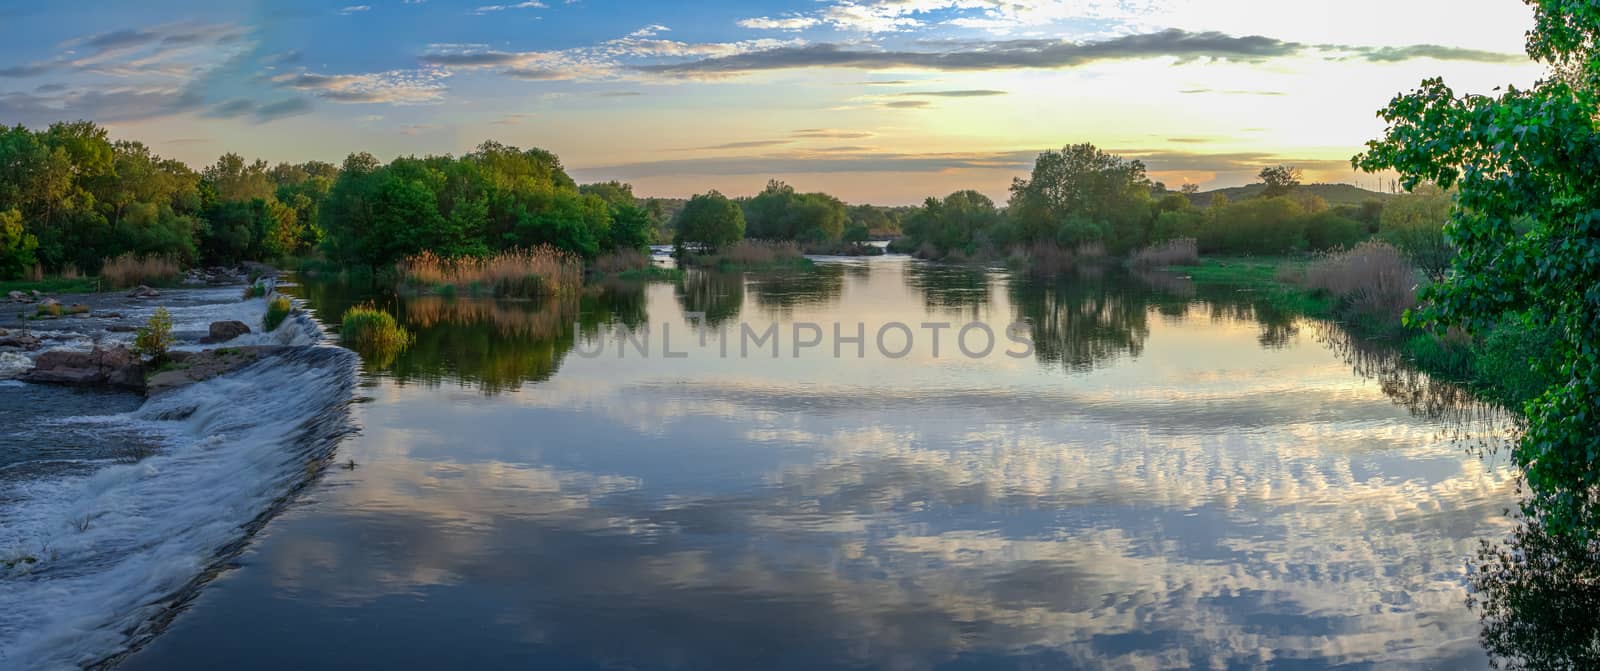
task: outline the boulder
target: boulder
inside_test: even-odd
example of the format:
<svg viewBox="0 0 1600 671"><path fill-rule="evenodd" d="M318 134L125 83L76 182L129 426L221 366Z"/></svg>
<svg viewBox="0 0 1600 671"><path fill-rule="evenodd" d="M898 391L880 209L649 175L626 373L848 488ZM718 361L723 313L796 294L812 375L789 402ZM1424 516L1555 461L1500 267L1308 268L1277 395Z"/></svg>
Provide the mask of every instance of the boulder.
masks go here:
<svg viewBox="0 0 1600 671"><path fill-rule="evenodd" d="M8 294L9 300L13 302L32 302L29 296L21 291L12 290Z"/></svg>
<svg viewBox="0 0 1600 671"><path fill-rule="evenodd" d="M251 333L250 327L242 322L229 320L225 321L212 322L209 327L209 333L207 337L201 339L201 344L214 344L227 342L242 335Z"/></svg>
<svg viewBox="0 0 1600 671"><path fill-rule="evenodd" d="M138 357L125 347L116 347L109 349L96 349L87 352L77 351L53 351L42 354L35 360L33 369L23 374L20 379L28 382L75 385L114 386L136 389L144 389L144 368Z"/></svg>
<svg viewBox="0 0 1600 671"><path fill-rule="evenodd" d="M0 347L12 347L24 350L32 350L36 349L40 346L41 342L37 337L23 333L25 334L9 335L0 338Z"/></svg>
<svg viewBox="0 0 1600 671"><path fill-rule="evenodd" d="M147 395L153 396L228 373L256 362L265 354L282 348L266 347L239 347L207 350L196 352L172 352L170 364L146 380L145 389Z"/></svg>
<svg viewBox="0 0 1600 671"><path fill-rule="evenodd" d="M152 298L160 296L160 292L146 285L141 285L128 292L127 296L135 298Z"/></svg>

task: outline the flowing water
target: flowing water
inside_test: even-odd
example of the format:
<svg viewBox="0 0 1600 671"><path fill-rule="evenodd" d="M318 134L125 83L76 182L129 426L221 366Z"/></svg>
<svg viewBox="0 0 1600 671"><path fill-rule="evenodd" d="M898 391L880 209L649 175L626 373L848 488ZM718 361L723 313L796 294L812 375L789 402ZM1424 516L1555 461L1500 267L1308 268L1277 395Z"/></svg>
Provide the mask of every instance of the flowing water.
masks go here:
<svg viewBox="0 0 1600 671"><path fill-rule="evenodd" d="M887 258L819 260L814 271L736 274L691 272L679 283L604 286L570 299L529 302L394 296L314 281L291 289L325 322L367 300L392 311L417 337L407 351L364 356L356 387L334 348L315 347L149 404L0 382L39 412L0 434L20 455L0 453L0 549L48 540L63 560L0 582L0 668L88 663L141 643L120 669L538 668L543 669L1487 669L1467 595L1466 563L1481 541L1506 535L1515 475L1499 456L1464 447L1460 434L1497 435L1496 413L1319 323L1276 313L1247 293L1197 289L1182 277L1087 271L1051 281ZM127 435L159 444L155 455L131 465L98 455ZM305 463L326 457L349 424L328 471L308 479ZM98 515L82 533L69 520Z"/></svg>

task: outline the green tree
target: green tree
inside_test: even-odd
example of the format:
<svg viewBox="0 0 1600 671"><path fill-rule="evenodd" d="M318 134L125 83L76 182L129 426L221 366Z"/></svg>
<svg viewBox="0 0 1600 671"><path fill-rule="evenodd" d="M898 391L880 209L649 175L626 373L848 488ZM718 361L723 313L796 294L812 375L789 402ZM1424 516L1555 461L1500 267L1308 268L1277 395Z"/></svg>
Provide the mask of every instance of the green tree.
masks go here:
<svg viewBox="0 0 1600 671"><path fill-rule="evenodd" d="M33 267L36 261L34 253L38 244L36 237L26 231L19 211L13 209L0 212L0 279L17 279Z"/></svg>
<svg viewBox="0 0 1600 671"><path fill-rule="evenodd" d="M1434 278L1443 278L1456 254L1445 234L1445 225L1449 221L1452 206L1451 197L1435 186L1418 184L1413 193L1389 200L1380 215L1379 236L1402 251L1420 268Z"/></svg>
<svg viewBox="0 0 1600 671"><path fill-rule="evenodd" d="M1513 455L1525 472L1529 495L1524 511L1553 534L1595 539L1600 478L1600 432L1595 430L1600 411L1600 231L1600 119L1600 6L1586 0L1532 0L1536 22L1526 41L1529 56L1551 67L1552 74L1529 88L1508 87L1491 95L1458 95L1440 79L1428 79L1416 90L1398 97L1379 115L1389 124L1383 138L1373 141L1353 162L1364 171L1397 170L1408 190L1426 181L1457 190L1457 202L1444 234L1456 252L1449 277L1426 288L1420 320L1440 328L1451 326L1481 334L1509 315L1527 325L1551 325L1560 335L1545 356L1531 363L1559 381L1525 406L1527 429Z"/></svg>
<svg viewBox="0 0 1600 671"><path fill-rule="evenodd" d="M693 244L702 246L709 251L715 251L744 239L746 224L744 214L741 207L715 190L692 197L677 216L675 227L677 231L676 243L680 245Z"/></svg>
<svg viewBox="0 0 1600 671"><path fill-rule="evenodd" d="M1299 168L1282 165L1263 168L1258 175L1265 187L1261 197L1270 198L1286 196L1302 183L1303 173Z"/></svg>
<svg viewBox="0 0 1600 671"><path fill-rule="evenodd" d="M1010 211L1015 220L1020 243L1047 242L1072 245L1088 242L1101 242L1118 252L1135 248L1147 242L1150 217L1151 184L1143 162L1126 160L1098 149L1090 144L1078 144L1039 155L1029 179L1016 179L1011 188Z"/></svg>

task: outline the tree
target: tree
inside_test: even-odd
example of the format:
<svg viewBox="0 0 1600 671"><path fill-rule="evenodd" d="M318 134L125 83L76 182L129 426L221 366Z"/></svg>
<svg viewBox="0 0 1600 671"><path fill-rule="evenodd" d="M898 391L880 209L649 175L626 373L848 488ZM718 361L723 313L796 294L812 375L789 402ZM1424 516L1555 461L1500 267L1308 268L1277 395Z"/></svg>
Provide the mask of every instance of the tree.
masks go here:
<svg viewBox="0 0 1600 671"><path fill-rule="evenodd" d="M740 206L714 190L707 193L692 197L678 215L675 224L677 232L676 243L680 245L689 244L699 245L712 252L743 239L746 225L744 214Z"/></svg>
<svg viewBox="0 0 1600 671"><path fill-rule="evenodd" d="M1185 195L1191 196L1199 193L1199 184L1187 183L1180 186L1180 192Z"/></svg>
<svg viewBox="0 0 1600 671"><path fill-rule="evenodd" d="M920 247L930 247L941 256L953 254L972 255L995 243L994 237L1010 237L997 231L1003 220L990 197L978 192L967 190L953 193L942 199L928 198L922 207L910 216L904 224L906 243L912 247L911 251L923 252Z"/></svg>
<svg viewBox="0 0 1600 671"><path fill-rule="evenodd" d="M1559 381L1524 406L1528 426L1513 457L1524 470L1529 494L1523 511L1554 534L1595 540L1600 502L1600 431L1594 430L1600 414L1600 306L1595 287L1600 286L1600 180L1600 119L1600 6L1586 0L1532 0L1536 25L1528 34L1527 53L1553 71L1531 88L1508 87L1491 95L1458 95L1440 79L1425 80L1418 89L1398 97L1379 115L1389 124L1385 134L1352 161L1363 171L1396 170L1408 190L1426 181L1457 190L1456 206L1443 232L1456 251L1449 277L1424 289L1424 310L1410 320L1482 335L1503 319L1551 328L1560 335L1547 354L1527 363Z"/></svg>
<svg viewBox="0 0 1600 671"><path fill-rule="evenodd" d="M799 193L782 181L772 180L762 192L742 203L747 224L747 236L754 238L773 240L797 240L807 242L832 242L840 239L849 216L847 207L836 198L822 193Z"/></svg>
<svg viewBox="0 0 1600 671"><path fill-rule="evenodd" d="M18 279L34 266L36 259L34 253L38 245L36 237L25 230L19 210L0 211L0 279Z"/></svg>
<svg viewBox="0 0 1600 671"><path fill-rule="evenodd" d="M1079 144L1040 154L1029 179L1016 179L1011 188L1010 209L1017 227L1016 233L1021 243L1050 242L1065 245L1075 245L1088 242L1102 242L1119 253L1140 246L1148 239L1150 187L1144 164L1138 160L1129 161L1102 151L1090 144Z"/></svg>
<svg viewBox="0 0 1600 671"><path fill-rule="evenodd" d="M636 249L641 250L649 246L655 240L655 228L648 211L636 205L621 205L611 209L610 239L607 247L614 249Z"/></svg>
<svg viewBox="0 0 1600 671"><path fill-rule="evenodd" d="M1437 279L1444 277L1455 255L1455 251L1447 238L1444 230L1452 207L1451 197L1436 187L1420 184L1413 193L1389 200L1380 215L1379 236L1406 254L1409 259L1430 276Z"/></svg>
<svg viewBox="0 0 1600 671"><path fill-rule="evenodd" d="M1303 173L1299 168L1281 165L1263 168L1258 177L1266 186L1261 196L1269 198L1287 195L1301 184Z"/></svg>

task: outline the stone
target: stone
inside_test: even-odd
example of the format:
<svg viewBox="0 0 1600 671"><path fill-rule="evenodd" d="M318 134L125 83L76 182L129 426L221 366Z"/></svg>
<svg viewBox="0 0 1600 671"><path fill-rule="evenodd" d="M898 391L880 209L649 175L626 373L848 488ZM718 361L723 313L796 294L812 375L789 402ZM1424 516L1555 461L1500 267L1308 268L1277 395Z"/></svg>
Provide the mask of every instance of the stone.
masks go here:
<svg viewBox="0 0 1600 671"><path fill-rule="evenodd" d="M13 302L30 302L31 300L28 295L20 291L14 290L8 293L9 300Z"/></svg>
<svg viewBox="0 0 1600 671"><path fill-rule="evenodd" d="M153 396L178 388L226 374L256 362L263 354L282 349L274 347L241 347L237 348L223 348L193 352L174 352L171 356L171 363L145 381L146 395Z"/></svg>
<svg viewBox="0 0 1600 671"><path fill-rule="evenodd" d="M152 298L160 296L160 292L146 285L141 285L131 290L127 294L128 297L139 298Z"/></svg>
<svg viewBox="0 0 1600 671"><path fill-rule="evenodd" d="M54 351L42 353L35 361L33 369L23 374L20 379L27 382L90 386L115 386L136 389L144 389L144 368L138 357L125 347L115 347L108 349L97 348L91 351Z"/></svg>
<svg viewBox="0 0 1600 671"><path fill-rule="evenodd" d="M32 350L36 349L40 346L41 342L37 337L27 334L19 334L4 337L0 337L0 347L12 347L25 350Z"/></svg>
<svg viewBox="0 0 1600 671"><path fill-rule="evenodd" d="M209 327L209 335L199 341L203 344L214 344L227 342L243 335L251 333L250 327L242 322L230 320L224 321L212 322Z"/></svg>

